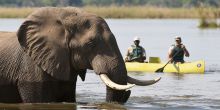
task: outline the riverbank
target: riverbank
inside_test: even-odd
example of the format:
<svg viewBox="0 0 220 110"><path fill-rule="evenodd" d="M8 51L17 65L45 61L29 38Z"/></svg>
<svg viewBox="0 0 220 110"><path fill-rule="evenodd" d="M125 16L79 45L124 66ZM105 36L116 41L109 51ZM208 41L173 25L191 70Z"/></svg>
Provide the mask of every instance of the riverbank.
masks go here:
<svg viewBox="0 0 220 110"><path fill-rule="evenodd" d="M200 18L201 16L199 13L198 8L165 8L155 7L139 6L127 7L121 6L123 7L112 6L108 7L104 7L86 6L88 7L83 7L81 8L85 10L94 13L102 17L107 18L176 18ZM0 18L24 18L28 16L31 12L37 9L38 8L2 8L4 7L0 8ZM212 13L212 9L208 8L204 8L203 11L207 13L207 16L211 15L208 13ZM214 10L217 11L218 14L220 14L220 8L218 8Z"/></svg>

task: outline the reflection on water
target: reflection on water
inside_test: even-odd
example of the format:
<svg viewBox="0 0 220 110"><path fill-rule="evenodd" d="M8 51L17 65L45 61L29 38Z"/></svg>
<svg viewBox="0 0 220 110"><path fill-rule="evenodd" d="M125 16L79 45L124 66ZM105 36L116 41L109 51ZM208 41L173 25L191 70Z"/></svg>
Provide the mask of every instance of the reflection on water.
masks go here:
<svg viewBox="0 0 220 110"><path fill-rule="evenodd" d="M220 73L198 74L185 74L163 73L155 73L157 74L149 73L137 73L131 72L133 73L129 73L129 76L139 79L143 80L156 78L158 77L162 77L161 81L154 85L144 87L142 86L136 86L131 89L132 93L128 101L124 106L128 109L143 109L143 110L147 108L152 109L159 109L161 108L169 110L170 109L209 109L220 108L220 94L220 81L218 77ZM105 101L105 86L101 82L97 75L94 73L89 73L85 82L78 81L77 87L79 87L77 91L77 101L81 102L98 103ZM98 86L98 89L93 87Z"/></svg>
<svg viewBox="0 0 220 110"><path fill-rule="evenodd" d="M150 19L146 20L142 19L133 20L127 19L108 19L107 21L117 40L120 49L123 56L127 49L132 43L133 37L137 35L141 37L141 44L146 50L148 56L154 56L159 57L164 61L166 61L167 50L173 42L173 36L180 35L183 37L183 42L187 47L192 57L186 58L186 61L192 61L200 59L204 59L206 64L205 74L185 74L161 73L134 73L136 72L127 73L132 77L144 80L162 77L162 79L156 84L144 87L142 86L135 86L132 90L131 96L126 104L122 105L105 103L105 86L96 74L91 71L87 73L85 82L82 82L79 77L77 85L76 96L77 104L69 103L59 103L37 104L0 104L0 110L23 110L30 109L34 110L41 109L47 110L51 109L74 110L74 109L85 110L104 109L141 110L151 109L156 110L191 110L191 109L195 110L220 109L220 62L218 48L220 48L220 29L215 29L201 30L197 28L197 20L193 19L183 20L168 19L164 20L157 19L152 20ZM21 19L0 19L0 31L16 31L23 20Z"/></svg>
<svg viewBox="0 0 220 110"><path fill-rule="evenodd" d="M128 102L123 105L108 103L105 102L105 85L101 81L98 76L94 73L88 73L85 82L78 80L77 89L77 104L71 103L58 103L36 104L0 104L0 109L11 110L28 110L30 109L35 110L39 109L50 110L58 109L57 110L63 109L61 110L73 110L77 109L82 110L89 110L104 109L109 110L113 109L128 110L147 110L145 109L158 110L162 109L169 110L180 110L178 109L185 110L189 110L194 109L205 110L209 109L211 110L216 109L220 109L220 79L218 78L219 74L218 73L200 74L182 74L182 75L170 73L158 73L154 74L142 73L129 73L129 76L139 79L151 79L159 77L163 78L156 84L149 86L144 87L142 86L136 86L131 89L132 93L130 98L129 98Z"/></svg>
<svg viewBox="0 0 220 110"><path fill-rule="evenodd" d="M126 109L123 105L111 103L75 103L77 104L73 103L30 103L26 104L0 104L0 110L78 110L76 109L80 110L84 110L99 109L99 110L102 109L115 109L126 110Z"/></svg>
<svg viewBox="0 0 220 110"><path fill-rule="evenodd" d="M70 103L51 103L43 104L37 103L33 104L30 103L26 104L0 104L0 110L56 110L54 109L59 110L75 110L76 108L76 104Z"/></svg>

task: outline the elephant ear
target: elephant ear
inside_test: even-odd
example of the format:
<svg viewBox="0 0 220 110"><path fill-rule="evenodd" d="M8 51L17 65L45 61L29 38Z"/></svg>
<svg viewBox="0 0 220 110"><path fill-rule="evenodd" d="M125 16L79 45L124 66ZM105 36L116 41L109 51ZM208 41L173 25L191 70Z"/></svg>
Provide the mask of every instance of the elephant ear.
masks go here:
<svg viewBox="0 0 220 110"><path fill-rule="evenodd" d="M20 27L17 33L18 40L21 46L24 50L31 58L34 62L46 72L57 79L62 80L68 80L70 76L70 68L69 51L65 33L66 32L60 20L56 20L56 18L52 17L53 18L40 17L38 16L37 18L32 16L23 23Z"/></svg>

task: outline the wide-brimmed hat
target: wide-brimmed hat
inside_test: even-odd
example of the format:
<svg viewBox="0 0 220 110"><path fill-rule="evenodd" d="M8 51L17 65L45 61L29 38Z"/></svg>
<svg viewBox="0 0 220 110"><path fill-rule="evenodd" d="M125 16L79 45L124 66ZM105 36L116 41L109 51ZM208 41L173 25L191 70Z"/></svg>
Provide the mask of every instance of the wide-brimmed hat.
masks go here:
<svg viewBox="0 0 220 110"><path fill-rule="evenodd" d="M134 41L140 41L140 38L137 36L135 36L133 40Z"/></svg>

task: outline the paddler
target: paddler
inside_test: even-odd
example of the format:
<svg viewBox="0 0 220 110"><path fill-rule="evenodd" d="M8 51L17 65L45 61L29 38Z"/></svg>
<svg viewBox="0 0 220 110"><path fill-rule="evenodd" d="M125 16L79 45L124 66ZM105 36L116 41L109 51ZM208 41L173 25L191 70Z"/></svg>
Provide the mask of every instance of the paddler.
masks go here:
<svg viewBox="0 0 220 110"><path fill-rule="evenodd" d="M186 62L184 60L184 54L187 58L188 57L190 56L188 51L185 46L186 45L183 45L181 38L182 37L176 36L175 39L175 44L174 44L169 48L168 55L169 61L170 59L172 63L180 62L182 63Z"/></svg>
<svg viewBox="0 0 220 110"><path fill-rule="evenodd" d="M132 45L130 45L132 46L128 48L125 58L125 62L144 62L146 59L146 55L145 50L142 46L138 45L140 44L140 38L136 36L136 38L135 36L133 40L134 44Z"/></svg>

